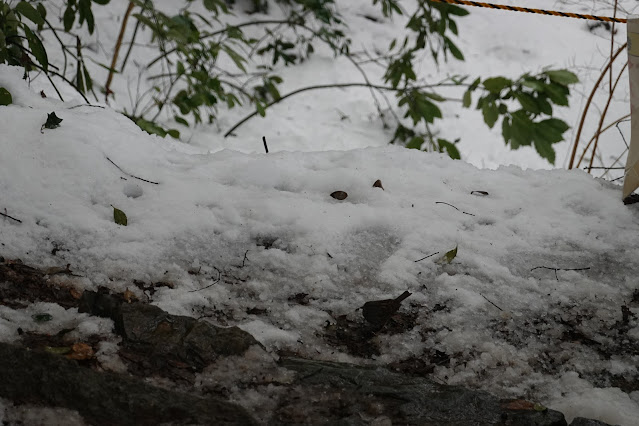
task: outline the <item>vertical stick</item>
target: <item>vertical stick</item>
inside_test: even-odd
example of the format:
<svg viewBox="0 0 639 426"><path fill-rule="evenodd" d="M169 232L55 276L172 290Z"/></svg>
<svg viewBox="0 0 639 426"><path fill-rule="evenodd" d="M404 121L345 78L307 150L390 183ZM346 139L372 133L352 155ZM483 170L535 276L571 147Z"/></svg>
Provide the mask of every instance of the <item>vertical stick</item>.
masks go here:
<svg viewBox="0 0 639 426"><path fill-rule="evenodd" d="M113 75L116 65L119 52L122 42L125 31L128 18L131 13L134 6L134 2L129 2L128 6L123 19L118 37L116 43L112 60L109 72L105 86L105 102L108 101L108 97L111 92L110 89L110 85L112 81Z"/></svg>

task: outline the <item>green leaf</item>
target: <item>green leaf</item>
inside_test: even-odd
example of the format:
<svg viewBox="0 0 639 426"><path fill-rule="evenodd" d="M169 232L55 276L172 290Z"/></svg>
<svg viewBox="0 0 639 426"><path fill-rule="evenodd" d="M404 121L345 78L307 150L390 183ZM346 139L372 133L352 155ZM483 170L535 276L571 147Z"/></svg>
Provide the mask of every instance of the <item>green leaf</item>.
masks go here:
<svg viewBox="0 0 639 426"><path fill-rule="evenodd" d="M449 264L453 261L457 254L458 249L457 245L455 248L449 251L436 261L435 262L435 263L442 264Z"/></svg>
<svg viewBox="0 0 639 426"><path fill-rule="evenodd" d="M415 149L420 150L424 142L423 138L422 138L418 136L414 136L416 137L411 138L409 142L404 146L409 149Z"/></svg>
<svg viewBox="0 0 639 426"><path fill-rule="evenodd" d="M180 132L176 129L168 129L166 133L175 139L179 139L180 137Z"/></svg>
<svg viewBox="0 0 639 426"><path fill-rule="evenodd" d="M445 98L438 94L433 92L422 92L424 96L435 101L442 102L446 101L446 98Z"/></svg>
<svg viewBox="0 0 639 426"><path fill-rule="evenodd" d="M529 77L521 81L522 86L528 87L538 92L543 92L545 86L543 83Z"/></svg>
<svg viewBox="0 0 639 426"><path fill-rule="evenodd" d="M72 351L72 347L57 347L45 346L43 351L50 353L58 355L64 355L71 352Z"/></svg>
<svg viewBox="0 0 639 426"><path fill-rule="evenodd" d="M167 135L167 131L153 122L140 118L134 123L143 130L150 134L154 134L159 136L163 138Z"/></svg>
<svg viewBox="0 0 639 426"><path fill-rule="evenodd" d="M511 130L510 117L506 116L505 116L502 121L502 135L504 140L507 145L510 140L511 140Z"/></svg>
<svg viewBox="0 0 639 426"><path fill-rule="evenodd" d="M444 36L444 44L455 58L463 62L464 58L464 57L462 53L456 45L449 38Z"/></svg>
<svg viewBox="0 0 639 426"><path fill-rule="evenodd" d="M12 104L12 96L10 92L6 89L4 87L0 87L0 106L4 106Z"/></svg>
<svg viewBox="0 0 639 426"><path fill-rule="evenodd" d="M71 29L76 18L74 9L69 5L67 5L67 7L64 12L63 17L64 28L65 32L69 32Z"/></svg>
<svg viewBox="0 0 639 426"><path fill-rule="evenodd" d="M46 20L46 8L41 4L43 3L38 3L36 8L38 12L42 18L43 23L42 26L44 23L45 18Z"/></svg>
<svg viewBox="0 0 639 426"><path fill-rule="evenodd" d="M89 33L92 34L94 31L95 24L94 23L94 17L91 8L91 0L79 0L78 5L78 9L80 13L80 22L86 20Z"/></svg>
<svg viewBox="0 0 639 426"><path fill-rule="evenodd" d="M499 114L497 105L493 102L484 102L482 108L483 117L486 124L491 128L494 126L498 118Z"/></svg>
<svg viewBox="0 0 639 426"><path fill-rule="evenodd" d="M567 70L564 69L560 70L548 70L543 73L548 76L551 81L565 86L572 84L578 83L579 81L578 77L573 73Z"/></svg>
<svg viewBox="0 0 639 426"><path fill-rule="evenodd" d="M189 127L189 123L183 118L178 116L174 116L174 120L178 123L179 123L187 127Z"/></svg>
<svg viewBox="0 0 639 426"><path fill-rule="evenodd" d="M518 92L514 94L514 95L521 105L525 110L534 114L540 114L540 109L536 100L533 96L527 93L523 92Z"/></svg>
<svg viewBox="0 0 639 426"><path fill-rule="evenodd" d="M555 152L550 142L547 142L535 140L534 142L534 146L538 154L543 158L547 159L550 163L554 165L555 161Z"/></svg>
<svg viewBox="0 0 639 426"><path fill-rule="evenodd" d="M25 33L30 49L32 53L36 59L40 64L45 72L49 71L48 70L48 58L47 53L41 41L27 26L23 24L22 27Z"/></svg>
<svg viewBox="0 0 639 426"><path fill-rule="evenodd" d="M45 23L42 15L30 4L25 1L20 1L15 7L15 11L19 13L20 15L24 16L36 24L36 25L41 26Z"/></svg>
<svg viewBox="0 0 639 426"><path fill-rule="evenodd" d="M264 106L261 102L257 101L255 103L256 109L258 113L261 117L263 117L267 114L266 113Z"/></svg>
<svg viewBox="0 0 639 426"><path fill-rule="evenodd" d="M468 90L464 93L463 97L462 104L464 108L468 108L471 106L472 100L472 96L470 90Z"/></svg>
<svg viewBox="0 0 639 426"><path fill-rule="evenodd" d="M568 99L568 95L569 91L566 87L555 83L545 84L545 91L548 96L551 100L554 103L561 106L568 106L569 104Z"/></svg>
<svg viewBox="0 0 639 426"><path fill-rule="evenodd" d="M533 123L523 110L519 110L512 114L511 127L511 149L517 149L521 146L526 146L532 143L534 132L534 125Z"/></svg>
<svg viewBox="0 0 639 426"><path fill-rule="evenodd" d="M119 225L126 226L128 222L127 217L125 213L119 209L113 206L112 205L114 212L113 210L113 215L115 223Z"/></svg>
<svg viewBox="0 0 639 426"><path fill-rule="evenodd" d="M504 77L495 77L484 80L483 85L485 89L492 93L498 94L503 89L512 85L512 81Z"/></svg>
<svg viewBox="0 0 639 426"><path fill-rule="evenodd" d="M87 91L91 91L93 87L93 84L92 79L86 67L83 62L82 68L84 76L84 80L85 86Z"/></svg>
<svg viewBox="0 0 639 426"><path fill-rule="evenodd" d="M437 139L438 144L439 152L444 152L444 151L448 154L450 158L455 159L461 159L461 156L455 144L451 142L444 139Z"/></svg>
<svg viewBox="0 0 639 426"><path fill-rule="evenodd" d="M54 129L60 126L60 123L64 120L56 116L55 112L51 112L53 113L47 114L47 119L46 121L43 125L44 128L50 129Z"/></svg>
<svg viewBox="0 0 639 426"><path fill-rule="evenodd" d="M556 143L563 140L563 133L569 129L569 126L563 120L552 118L535 123L535 131L534 135L535 141L542 142Z"/></svg>
<svg viewBox="0 0 639 426"><path fill-rule="evenodd" d="M38 314L33 314L32 317L34 320L34 321L39 323L51 321L53 318L53 316L47 313L36 313Z"/></svg>
<svg viewBox="0 0 639 426"><path fill-rule="evenodd" d="M238 68L244 72L246 72L246 69L244 65L244 62L246 62L246 58L236 52L228 46L227 45L223 45L222 47Z"/></svg>
<svg viewBox="0 0 639 426"><path fill-rule="evenodd" d="M537 97L537 103L541 112L542 113L547 115L552 116L553 112L552 106L551 105L548 101L545 95Z"/></svg>

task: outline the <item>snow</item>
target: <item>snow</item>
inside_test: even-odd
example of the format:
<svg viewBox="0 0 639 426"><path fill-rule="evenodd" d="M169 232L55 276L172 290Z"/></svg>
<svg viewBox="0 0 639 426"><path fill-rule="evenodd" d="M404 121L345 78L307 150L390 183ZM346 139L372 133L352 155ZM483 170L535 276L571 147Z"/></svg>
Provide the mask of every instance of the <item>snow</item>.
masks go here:
<svg viewBox="0 0 639 426"><path fill-rule="evenodd" d="M620 187L577 170L534 170L550 167L530 150L508 151L497 132L486 130L477 112L451 110L440 127L462 137L461 150L467 162L390 145L366 90L310 92L272 109L264 120L254 119L228 140L221 135L248 110L224 113L218 126L198 126L181 141L149 135L109 107L89 107L68 88L62 88L66 102L60 102L42 77L27 85L20 69L0 65L0 85L12 92L14 104L0 108L0 210L23 223L0 217L0 256L40 267L67 265L82 278L68 278L75 288L96 290L101 285L120 292L128 290L173 314L206 317L218 325L236 325L252 334L270 352L289 350L318 359L385 364L438 351L451 355L451 364L434 369L434 380L483 389L504 397L524 397L564 412L569 420L580 415L614 424L633 425L639 417L639 396L610 385L607 373L636 379L638 356L625 352L608 359L588 345L559 340L570 322L584 337L604 345L622 339L611 332L621 319L621 305L639 315L639 306L630 302L637 289L639 212L635 206L622 206ZM586 91L604 59L610 41L584 30L585 23L473 8L463 27L460 42L468 61L449 65L439 72L514 75L546 65L565 66L576 63ZM402 308L419 312L415 327L401 334L376 336L381 354L365 361L332 347L321 338L325 326L341 314L359 322L365 301L399 296L405 289L413 293ZM0 340L16 341L18 328L54 333L69 327L80 337L98 334L106 337L97 356L104 366L122 372L109 322L51 304L36 304L20 310L0 305ZM343 63L323 55L284 75L289 90L314 82L352 81L361 77ZM364 19L355 30L355 44L373 40L383 46L402 25L399 19L392 25L373 25ZM99 41L110 47L120 25L114 18L125 3L113 1L113 6L93 9L105 26ZM133 280L172 283L150 295L132 285ZM630 346L639 346L639 323L632 316L624 338ZM574 3L530 1L525 6L574 10ZM344 15L354 16L366 9L355 2L340 2ZM57 129L40 129L51 111L63 120ZM575 123L581 97L559 115ZM116 108L126 99L126 81L116 82ZM128 227L114 224L113 207L127 213ZM438 261L442 255L457 246L458 254L450 265ZM558 166L564 165L569 143L558 144ZM307 292L310 304L301 307L289 298ZM612 132L602 142L610 154L617 152ZM628 100L621 94L612 111L622 114ZM32 314L50 313L51 322L34 323ZM329 195L339 189L349 196L339 202ZM264 154L260 136L266 134L271 153ZM125 78L136 81L133 66ZM385 189L372 187L379 178ZM261 354L251 362L266 362ZM252 395L255 405L264 397ZM338 110L349 118L340 121Z"/></svg>

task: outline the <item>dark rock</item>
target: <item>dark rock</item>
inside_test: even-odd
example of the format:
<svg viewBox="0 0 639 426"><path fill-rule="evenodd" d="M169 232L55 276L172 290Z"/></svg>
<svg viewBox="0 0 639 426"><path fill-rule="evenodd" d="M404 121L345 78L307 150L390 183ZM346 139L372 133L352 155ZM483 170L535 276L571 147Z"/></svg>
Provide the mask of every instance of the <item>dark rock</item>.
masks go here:
<svg viewBox="0 0 639 426"><path fill-rule="evenodd" d="M89 423L99 425L154 425L166 422L174 424L242 424L250 425L258 423L241 407L220 399L205 398L158 388L128 376L112 373L100 373L87 368L80 367L74 362L59 356L47 353L33 352L10 344L0 343L0 396L12 400L15 404L26 403L48 406L63 407L78 411Z"/></svg>
<svg viewBox="0 0 639 426"><path fill-rule="evenodd" d="M588 419L580 417L576 417L578 418L574 418L570 425L571 426L611 426L613 425L596 420Z"/></svg>
<svg viewBox="0 0 639 426"><path fill-rule="evenodd" d="M353 365L289 358L283 358L280 362L281 367L299 372L294 386L289 388L286 395L282 397L271 421L272 424L308 423L310 419L323 419L318 423L334 424L338 421L342 424L356 425L367 424L376 419L386 417L394 423L403 424L507 425L566 426L564 415L554 410L509 409L497 398L486 392L469 390L461 387L438 384L422 378L410 377L381 368L360 367Z"/></svg>
<svg viewBox="0 0 639 426"><path fill-rule="evenodd" d="M225 328L216 326L205 321L185 316L172 315L153 305L141 303L127 303L120 300L115 296L98 292L85 291L80 302L81 312L89 312L95 315L110 317L114 321L116 332L124 338L124 346L128 348L134 347L137 354L143 353L152 358L158 368L167 365L162 360L166 357L172 357L198 370L213 362L220 356L241 355L251 346L259 343L248 333L236 327Z"/></svg>

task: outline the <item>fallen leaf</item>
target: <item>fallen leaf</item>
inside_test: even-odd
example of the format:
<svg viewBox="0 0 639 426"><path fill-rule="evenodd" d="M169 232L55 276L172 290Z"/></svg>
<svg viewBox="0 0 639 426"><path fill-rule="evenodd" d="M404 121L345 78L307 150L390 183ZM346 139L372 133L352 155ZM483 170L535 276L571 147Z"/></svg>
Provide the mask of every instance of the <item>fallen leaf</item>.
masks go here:
<svg viewBox="0 0 639 426"><path fill-rule="evenodd" d="M112 206L114 210L113 214L115 223L119 225L126 226L127 226L128 222L127 217L125 213L119 209L113 206Z"/></svg>
<svg viewBox="0 0 639 426"><path fill-rule="evenodd" d="M51 315L47 313L39 313L37 314L33 314L32 317L37 323L47 322L53 319L52 315Z"/></svg>
<svg viewBox="0 0 639 426"><path fill-rule="evenodd" d="M338 200L342 200L346 199L348 195L346 192L342 191L336 191L332 193L331 192L330 196Z"/></svg>
<svg viewBox="0 0 639 426"><path fill-rule="evenodd" d="M443 264L450 264L457 254L458 247L456 246L455 248L451 250L446 253L439 259L434 263Z"/></svg>
<svg viewBox="0 0 639 426"><path fill-rule="evenodd" d="M385 189L383 188L381 180L380 181L379 179L374 182L373 187L381 188L383 190Z"/></svg>
<svg viewBox="0 0 639 426"><path fill-rule="evenodd" d="M82 296L82 292L74 288L70 288L69 291L70 294L74 299L79 300Z"/></svg>
<svg viewBox="0 0 639 426"><path fill-rule="evenodd" d="M44 91L42 90L41 89L40 94L42 98L47 98L47 97Z"/></svg>
<svg viewBox="0 0 639 426"><path fill-rule="evenodd" d="M74 343L71 348L71 352L65 356L69 359L80 360L84 360L88 359L93 358L94 354L93 348L89 345L85 343Z"/></svg>
<svg viewBox="0 0 639 426"><path fill-rule="evenodd" d="M55 347L45 346L43 351L50 353L60 355L64 355L69 353L72 351L71 347Z"/></svg>
<svg viewBox="0 0 639 426"><path fill-rule="evenodd" d="M51 112L53 113L47 114L47 119L45 123L44 123L42 127L48 129L54 129L60 126L60 124L63 120L60 118L56 116L55 112Z"/></svg>
<svg viewBox="0 0 639 426"><path fill-rule="evenodd" d="M471 191L471 195L475 195L488 196L489 194L488 192L484 191Z"/></svg>
<svg viewBox="0 0 639 426"><path fill-rule="evenodd" d="M127 303L131 303L138 300L137 296L131 291L127 288L124 293L123 296L125 300Z"/></svg>

